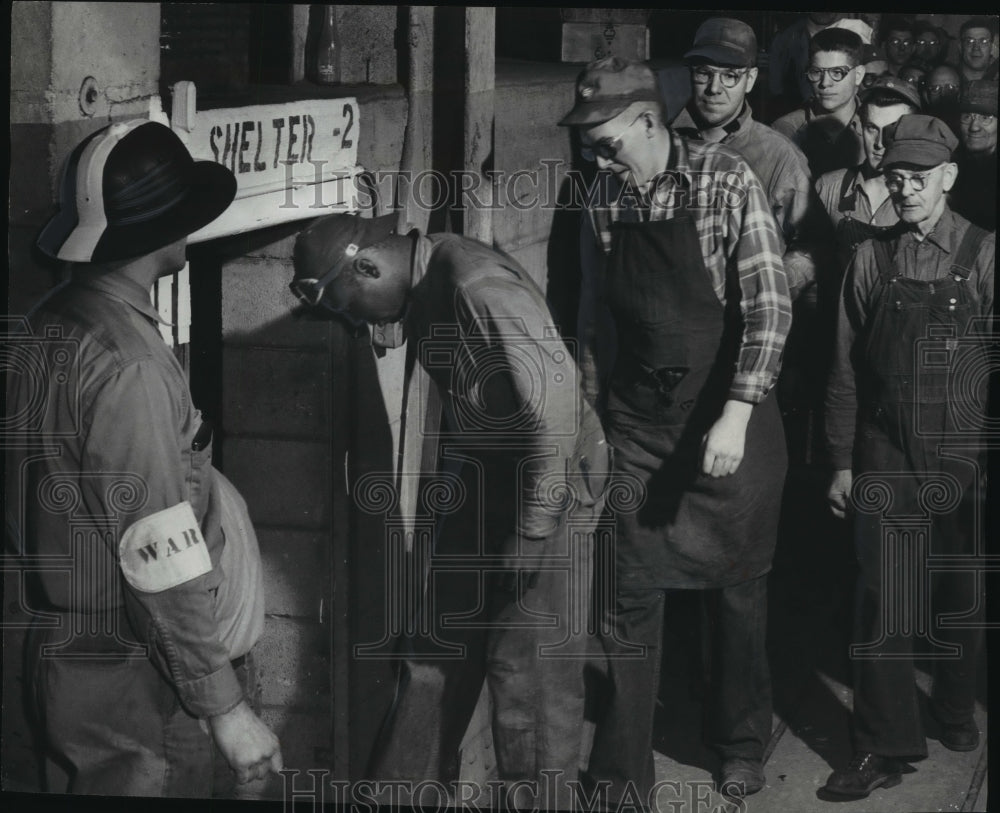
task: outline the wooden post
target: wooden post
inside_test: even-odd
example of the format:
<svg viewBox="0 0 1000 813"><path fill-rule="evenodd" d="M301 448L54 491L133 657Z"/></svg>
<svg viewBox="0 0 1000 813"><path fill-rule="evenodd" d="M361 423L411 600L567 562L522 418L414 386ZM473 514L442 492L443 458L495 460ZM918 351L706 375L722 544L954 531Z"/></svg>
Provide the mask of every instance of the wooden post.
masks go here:
<svg viewBox="0 0 1000 813"><path fill-rule="evenodd" d="M493 230L491 205L495 191L483 172L493 168L495 97L495 8L465 8L464 170L476 180L465 204L463 223L463 235L493 245ZM492 749L491 705L488 687L485 683L461 745L460 780L484 783L495 776L496 761ZM474 206L473 199L487 202L486 206Z"/></svg>
<svg viewBox="0 0 1000 813"><path fill-rule="evenodd" d="M409 76L407 92L408 116L402 152L401 169L412 181L418 174L431 169L433 106L433 78L434 6L411 6L408 10L408 68ZM430 213L417 205L412 183L406 182L404 206L400 213L400 230L407 224L418 227L422 232L427 229Z"/></svg>
<svg viewBox="0 0 1000 813"><path fill-rule="evenodd" d="M484 171L492 169L495 102L494 98L495 80L495 8L470 7L465 9L465 94L464 117L464 171L474 178L473 187L464 203L463 234L493 245L492 213L489 205L479 206L473 205L475 200L492 203L494 191L492 185L483 175Z"/></svg>

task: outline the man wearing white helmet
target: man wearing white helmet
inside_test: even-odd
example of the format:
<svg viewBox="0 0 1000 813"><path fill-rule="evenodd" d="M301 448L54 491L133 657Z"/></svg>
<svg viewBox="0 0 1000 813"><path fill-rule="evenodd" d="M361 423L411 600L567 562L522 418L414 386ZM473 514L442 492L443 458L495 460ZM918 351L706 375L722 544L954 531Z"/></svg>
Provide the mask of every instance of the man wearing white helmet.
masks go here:
<svg viewBox="0 0 1000 813"><path fill-rule="evenodd" d="M15 450L8 454L6 506L8 536L20 553L62 564L38 571L46 624L37 624L29 636L26 682L33 687L48 756L69 772L64 788L49 777L49 790L82 794L210 797L213 793L213 741L242 783L282 767L278 739L247 705L237 673L262 624L260 571L244 567L257 552L249 530L243 540L225 523L235 508L239 524L248 525L242 499L211 465L211 427L194 407L183 370L162 339L149 291L157 279L183 268L187 236L222 214L236 194L233 173L211 162L195 162L175 133L160 123L138 120L106 126L81 142L68 157L61 181L59 210L39 235L38 248L51 258L73 263L71 278L44 298L27 317L25 334L11 337L8 352L22 363L9 377L5 441Z"/></svg>

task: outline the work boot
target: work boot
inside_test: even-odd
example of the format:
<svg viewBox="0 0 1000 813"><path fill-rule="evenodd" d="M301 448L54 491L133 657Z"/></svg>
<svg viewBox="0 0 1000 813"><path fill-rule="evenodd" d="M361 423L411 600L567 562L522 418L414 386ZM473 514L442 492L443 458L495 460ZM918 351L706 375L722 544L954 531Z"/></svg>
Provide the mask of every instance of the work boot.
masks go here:
<svg viewBox="0 0 1000 813"><path fill-rule="evenodd" d="M766 780L760 760L741 758L731 758L723 761L720 772L719 793L730 798L741 798L755 793L763 789Z"/></svg>
<svg viewBox="0 0 1000 813"><path fill-rule="evenodd" d="M966 752L976 750L980 742L980 733L974 719L970 718L961 722L946 722L942 719L934 705L930 704L931 715L939 726L939 734L937 738L947 749L958 752Z"/></svg>
<svg viewBox="0 0 1000 813"><path fill-rule="evenodd" d="M902 764L897 760L867 752L857 752L847 768L834 771L823 789L832 794L849 798L863 798L879 787L889 788L899 784L901 780Z"/></svg>

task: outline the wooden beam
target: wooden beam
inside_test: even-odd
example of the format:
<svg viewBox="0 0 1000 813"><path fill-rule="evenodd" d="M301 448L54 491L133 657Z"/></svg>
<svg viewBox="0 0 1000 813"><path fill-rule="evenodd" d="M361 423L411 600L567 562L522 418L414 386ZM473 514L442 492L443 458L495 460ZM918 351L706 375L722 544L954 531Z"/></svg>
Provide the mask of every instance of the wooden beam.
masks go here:
<svg viewBox="0 0 1000 813"><path fill-rule="evenodd" d="M465 9L465 94L464 117L464 159L463 168L474 180L469 197L483 201L492 201L493 189L482 173L493 168L495 98L495 8L470 7ZM490 207L470 205L467 199L463 222L463 234L493 245L492 213Z"/></svg>
<svg viewBox="0 0 1000 813"><path fill-rule="evenodd" d="M408 10L408 28L407 53L409 78L407 91L408 115L404 138L401 163L401 170L412 178L431 168L433 110L434 6L411 6ZM405 183L403 207L400 213L400 230L408 224L417 227L423 232L427 229L431 212L417 205L412 183Z"/></svg>

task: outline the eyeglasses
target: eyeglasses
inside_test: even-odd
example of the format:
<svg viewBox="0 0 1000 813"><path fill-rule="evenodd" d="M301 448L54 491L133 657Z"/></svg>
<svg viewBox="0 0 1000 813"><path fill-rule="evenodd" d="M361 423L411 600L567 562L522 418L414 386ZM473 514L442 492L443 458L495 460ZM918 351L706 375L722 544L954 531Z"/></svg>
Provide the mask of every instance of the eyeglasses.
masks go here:
<svg viewBox="0 0 1000 813"><path fill-rule="evenodd" d="M619 135L614 138L605 137L591 144L581 144L580 151L581 156L585 161L594 162L598 156L604 160L613 161L617 156L618 152L621 148L621 140L624 135L635 123L639 117L638 117L623 129Z"/></svg>
<svg viewBox="0 0 1000 813"><path fill-rule="evenodd" d="M810 68L804 73L810 82L815 83L820 82L824 74L828 74L835 84L840 82L854 69L848 66L841 66L830 68Z"/></svg>
<svg viewBox="0 0 1000 813"><path fill-rule="evenodd" d="M965 46L970 47L977 44L983 47L987 47L991 44L992 38L988 37L979 38L969 37L965 37L961 39Z"/></svg>
<svg viewBox="0 0 1000 813"><path fill-rule="evenodd" d="M936 39L918 39L916 42L917 45L927 46L928 45L938 45L939 41Z"/></svg>
<svg viewBox="0 0 1000 813"><path fill-rule="evenodd" d="M915 173L911 175L905 176L895 173L887 173L884 178L885 185L891 193L898 193L902 191L904 183L909 183L914 192L921 192L925 190L931 174L944 165L940 165L925 173Z"/></svg>
<svg viewBox="0 0 1000 813"><path fill-rule="evenodd" d="M900 77L906 82L912 85L919 85L923 84L924 80L922 76L909 75L909 76Z"/></svg>
<svg viewBox="0 0 1000 813"><path fill-rule="evenodd" d="M740 79L748 73L748 69L736 70L731 69L717 70L702 66L691 67L691 73L692 79L695 84L706 85L711 83L713 76L717 76L724 88L730 89L735 87L739 83Z"/></svg>
<svg viewBox="0 0 1000 813"><path fill-rule="evenodd" d="M913 41L910 39L891 38L886 41L887 44L894 46L901 46L906 47L912 45Z"/></svg>
<svg viewBox="0 0 1000 813"><path fill-rule="evenodd" d="M937 95L943 93L953 93L958 90L958 86L954 84L935 84L926 86L926 90L929 95Z"/></svg>
<svg viewBox="0 0 1000 813"><path fill-rule="evenodd" d="M970 124L974 122L984 126L994 123L997 117L995 115L978 113L976 112L964 112L960 114L960 120L962 124Z"/></svg>

